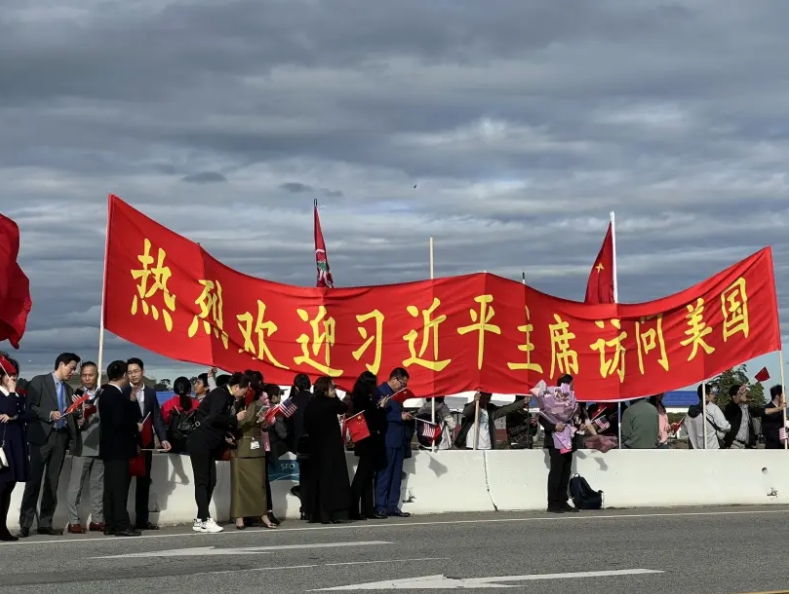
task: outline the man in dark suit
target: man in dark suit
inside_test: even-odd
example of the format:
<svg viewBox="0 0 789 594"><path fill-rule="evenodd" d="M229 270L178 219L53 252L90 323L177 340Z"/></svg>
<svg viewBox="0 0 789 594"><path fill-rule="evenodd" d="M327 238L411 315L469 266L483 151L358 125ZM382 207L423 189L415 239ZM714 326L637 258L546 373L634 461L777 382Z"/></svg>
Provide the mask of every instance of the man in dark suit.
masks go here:
<svg viewBox="0 0 789 594"><path fill-rule="evenodd" d="M124 395L132 401L137 403L143 421L150 414L153 429L157 436L163 449L169 451L172 447L167 440L166 429L161 412L160 406L154 388L145 386L144 381L144 362L138 358L132 358L127 361L127 373L129 384L124 391ZM146 451L145 456L145 476L136 478L135 519L135 527L139 530L159 530L158 525L149 522L149 502L151 481L152 451ZM142 449L147 450L152 450L155 446L152 435L149 443L142 443Z"/></svg>
<svg viewBox="0 0 789 594"><path fill-rule="evenodd" d="M131 479L130 472L130 460L137 455L139 433L142 431L140 408L124 394L127 383L127 363L123 361L114 361L107 367L108 384L102 387L98 401L99 414L101 421L99 425L99 450L104 466L104 487L103 502L105 525L103 534L124 537L139 536L141 532L132 529L127 508L128 494Z"/></svg>
<svg viewBox="0 0 789 594"><path fill-rule="evenodd" d="M53 529L52 523L57 504L57 496L59 480L68 447L71 441L77 448L80 435L73 415L64 416L72 401L72 389L67 383L73 375L80 361L80 357L73 353L62 353L57 357L53 373L34 377L27 386L29 405L35 418L28 426L28 437L30 461L30 480L26 483L20 509L20 538L29 537L43 483L43 492L38 520L38 535L55 535L63 532Z"/></svg>
<svg viewBox="0 0 789 594"><path fill-rule="evenodd" d="M403 463L406 455L405 449L410 446L411 433L406 431L405 422L413 419L409 413L404 412L402 404L390 399L393 394L407 387L409 375L404 368L398 367L391 372L389 380L378 387L377 394L379 401L379 405L385 409L387 425L384 439L385 443L387 464L385 468L377 473L376 484L376 517L385 518L389 516L402 517L409 517L410 514L400 511L400 501Z"/></svg>

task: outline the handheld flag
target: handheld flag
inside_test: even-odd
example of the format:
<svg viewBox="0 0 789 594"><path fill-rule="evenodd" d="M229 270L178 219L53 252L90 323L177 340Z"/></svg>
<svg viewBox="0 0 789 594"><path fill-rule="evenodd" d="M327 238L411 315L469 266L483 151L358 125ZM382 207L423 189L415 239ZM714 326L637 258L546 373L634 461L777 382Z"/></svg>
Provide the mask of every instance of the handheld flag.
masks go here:
<svg viewBox="0 0 789 594"><path fill-rule="evenodd" d="M408 388L404 388L394 393L390 398L390 400L401 403L401 404L407 400L417 398Z"/></svg>
<svg viewBox="0 0 789 594"><path fill-rule="evenodd" d="M86 402L90 399L90 394L85 394L80 397L71 404L66 410L64 414L67 415L71 414L75 412Z"/></svg>
<svg viewBox="0 0 789 594"><path fill-rule="evenodd" d="M421 422L420 436L433 443L436 443L440 439L442 431L440 425L422 419L416 418L417 421Z"/></svg>
<svg viewBox="0 0 789 594"><path fill-rule="evenodd" d="M350 436L351 441L356 443L371 436L363 411L345 420L345 428Z"/></svg>
<svg viewBox="0 0 789 594"><path fill-rule="evenodd" d="M151 446L154 440L153 435L153 430L151 414L149 412L142 422L141 440L142 442L143 448L147 448Z"/></svg>
<svg viewBox="0 0 789 594"><path fill-rule="evenodd" d="M270 425L274 420L277 414L281 414L283 417L288 418L292 416L299 408L291 401L293 400L289 398L270 408L265 412L264 417L265 422Z"/></svg>
<svg viewBox="0 0 789 594"><path fill-rule="evenodd" d="M763 367L759 372L758 371L754 377L756 381L761 383L762 382L768 381L770 379L770 375L766 367Z"/></svg>

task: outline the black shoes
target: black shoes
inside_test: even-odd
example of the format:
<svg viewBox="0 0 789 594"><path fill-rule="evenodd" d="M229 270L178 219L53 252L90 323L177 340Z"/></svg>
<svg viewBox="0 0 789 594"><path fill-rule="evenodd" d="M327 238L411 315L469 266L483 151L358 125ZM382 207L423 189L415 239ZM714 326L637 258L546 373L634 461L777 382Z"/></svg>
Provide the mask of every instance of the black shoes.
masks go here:
<svg viewBox="0 0 789 594"><path fill-rule="evenodd" d="M36 532L38 535L53 536L62 535L62 530L56 530L50 527L43 528L39 527Z"/></svg>
<svg viewBox="0 0 789 594"><path fill-rule="evenodd" d="M273 512L267 512L267 517L272 524L276 526L280 526L281 522L274 516Z"/></svg>
<svg viewBox="0 0 789 594"><path fill-rule="evenodd" d="M30 535L30 528L21 528L18 534L18 538L28 538Z"/></svg>

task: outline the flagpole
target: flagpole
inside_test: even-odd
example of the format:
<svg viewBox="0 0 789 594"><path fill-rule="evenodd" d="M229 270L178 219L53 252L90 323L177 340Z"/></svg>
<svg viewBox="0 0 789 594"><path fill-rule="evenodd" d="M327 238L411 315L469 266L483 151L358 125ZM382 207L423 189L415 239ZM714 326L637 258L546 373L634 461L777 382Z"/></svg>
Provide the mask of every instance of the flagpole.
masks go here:
<svg viewBox="0 0 789 594"><path fill-rule="evenodd" d="M704 379L702 382L702 404L703 426L703 439L704 445L703 449L707 450L707 438L708 434L707 421L707 399L706 382Z"/></svg>
<svg viewBox="0 0 789 594"><path fill-rule="evenodd" d="M618 291L616 237L615 224L615 212L611 211L609 214L610 220L612 244L612 265L613 291L614 303L618 303ZM618 414L617 431L618 435L617 444L618 449L622 449L622 438L621 434L622 426L622 404L620 400L617 404L617 416Z"/></svg>
<svg viewBox="0 0 789 594"><path fill-rule="evenodd" d="M108 259L109 229L111 216L112 198L108 197L107 221L105 227L105 247L103 268L101 296L99 337L99 341L97 361L98 371L98 382L99 388L102 384L104 351L105 319L106 285Z"/></svg>
<svg viewBox="0 0 789 594"><path fill-rule="evenodd" d="M779 359L780 371L781 387L782 395L784 402L786 399L784 377L784 361L782 349L779 352ZM785 407L782 412L783 420L783 426L786 433L787 415L787 411ZM784 441L784 449L789 448L789 439Z"/></svg>
<svg viewBox="0 0 789 594"><path fill-rule="evenodd" d="M434 278L434 238L431 236L429 240L429 263L430 277L432 281ZM431 398L431 422L435 424L436 420L435 393L433 394L433 398ZM435 453L436 449L435 439L434 439L431 446L431 452Z"/></svg>

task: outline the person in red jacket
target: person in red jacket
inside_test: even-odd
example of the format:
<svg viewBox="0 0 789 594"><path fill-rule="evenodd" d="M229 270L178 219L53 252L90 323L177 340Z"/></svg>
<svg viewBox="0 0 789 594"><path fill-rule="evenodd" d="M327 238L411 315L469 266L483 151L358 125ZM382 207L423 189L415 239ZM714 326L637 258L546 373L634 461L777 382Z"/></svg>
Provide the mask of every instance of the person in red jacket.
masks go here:
<svg viewBox="0 0 789 594"><path fill-rule="evenodd" d="M176 410L182 414L189 412L198 405L197 401L191 397L191 382L185 377L181 376L176 379L173 385L175 395L162 405L162 415L165 427L169 426L171 416L173 411Z"/></svg>

